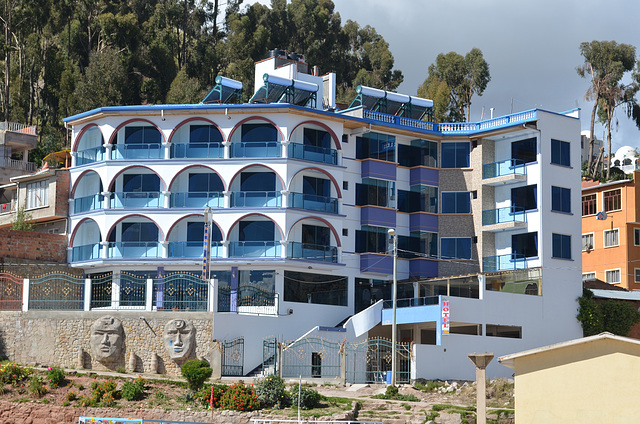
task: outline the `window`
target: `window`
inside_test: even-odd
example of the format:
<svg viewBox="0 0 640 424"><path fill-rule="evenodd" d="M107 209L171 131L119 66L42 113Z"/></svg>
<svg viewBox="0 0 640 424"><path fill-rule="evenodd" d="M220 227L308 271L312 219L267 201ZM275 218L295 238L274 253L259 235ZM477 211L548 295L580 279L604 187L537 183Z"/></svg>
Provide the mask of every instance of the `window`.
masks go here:
<svg viewBox="0 0 640 424"><path fill-rule="evenodd" d="M370 226L362 226L361 230L356 230L356 253L387 253L387 246L389 237L387 228Z"/></svg>
<svg viewBox="0 0 640 424"><path fill-rule="evenodd" d="M523 161L525 163L535 162L537 159L537 142L536 138L527 139L518 141L511 143L511 158L517 160Z"/></svg>
<svg viewBox="0 0 640 424"><path fill-rule="evenodd" d="M196 192L223 192L223 186L222 182L217 174L209 173L190 173L188 178L189 192L193 193Z"/></svg>
<svg viewBox="0 0 640 424"><path fill-rule="evenodd" d="M611 284L619 284L620 282L621 272L620 274L620 269L615 269L611 270L606 270L605 273L605 282Z"/></svg>
<svg viewBox="0 0 640 424"><path fill-rule="evenodd" d="M275 191L276 179L275 174L270 172L243 172L241 175L241 191Z"/></svg>
<svg viewBox="0 0 640 424"><path fill-rule="evenodd" d="M454 213L470 213L471 211L470 196L470 192L443 192L442 195L442 206L441 206L443 214Z"/></svg>
<svg viewBox="0 0 640 424"><path fill-rule="evenodd" d="M522 327L518 326L497 325L493 324L486 324L486 335L490 337L516 338L522 338Z"/></svg>
<svg viewBox="0 0 640 424"><path fill-rule="evenodd" d="M634 228L634 245L636 246L640 246L640 228Z"/></svg>
<svg viewBox="0 0 640 424"><path fill-rule="evenodd" d="M241 221L239 224L239 241L275 241L275 224L271 221Z"/></svg>
<svg viewBox="0 0 640 424"><path fill-rule="evenodd" d="M306 194L324 197L330 197L331 191L331 185L329 180L325 179L312 177L308 176L303 176L303 193Z"/></svg>
<svg viewBox="0 0 640 424"><path fill-rule="evenodd" d="M605 230L604 233L604 247L614 247L619 245L619 230L617 229L614 229L610 230Z"/></svg>
<svg viewBox="0 0 640 424"><path fill-rule="evenodd" d="M158 228L154 223L142 222L136 223L123 223L122 227L121 242L158 242ZM112 234L112 237L115 236L115 230Z"/></svg>
<svg viewBox="0 0 640 424"><path fill-rule="evenodd" d="M310 225L306 225L302 224L302 244L309 244L321 246L330 246L330 229L326 227Z"/></svg>
<svg viewBox="0 0 640 424"><path fill-rule="evenodd" d="M360 206L369 205L385 207L394 207L395 203L395 182L370 178L363 178L362 180L363 184L356 184L356 204Z"/></svg>
<svg viewBox="0 0 640 424"><path fill-rule="evenodd" d="M125 128L125 144L161 144L161 135L159 131L154 127L146 126L129 126Z"/></svg>
<svg viewBox="0 0 640 424"><path fill-rule="evenodd" d="M594 272L589 272L587 273L583 273L582 276L582 281L590 280L592 279L596 279L596 273Z"/></svg>
<svg viewBox="0 0 640 424"><path fill-rule="evenodd" d="M205 143L222 142L223 140L222 135L218 129L213 125L191 125L190 130L189 143Z"/></svg>
<svg viewBox="0 0 640 424"><path fill-rule="evenodd" d="M241 142L272 142L277 141L277 132L276 128L272 125L268 123L258 123L254 124L243 124L241 128Z"/></svg>
<svg viewBox="0 0 640 424"><path fill-rule="evenodd" d="M341 277L333 275L302 273L302 272L285 271L284 276L284 300L288 302L292 302L347 306L347 294L348 292L347 277Z"/></svg>
<svg viewBox="0 0 640 424"><path fill-rule="evenodd" d="M571 259L571 236L567 235L552 233L552 257L562 259Z"/></svg>
<svg viewBox="0 0 640 424"><path fill-rule="evenodd" d="M537 185L532 185L521 187L511 189L511 203L513 207L518 208L522 208L527 211L537 209Z"/></svg>
<svg viewBox="0 0 640 424"><path fill-rule="evenodd" d="M395 161L395 155L396 143L395 136L371 132L360 137L356 137L356 159L366 159L371 158L393 162Z"/></svg>
<svg viewBox="0 0 640 424"><path fill-rule="evenodd" d="M437 154L437 142L426 140L419 140L412 140L410 145L398 144L398 161L399 165L409 167L421 166L438 167Z"/></svg>
<svg viewBox="0 0 640 424"><path fill-rule="evenodd" d="M25 209L29 209L41 207L48 206L48 202L49 186L48 181L40 181L28 184L27 185L27 196Z"/></svg>
<svg viewBox="0 0 640 424"><path fill-rule="evenodd" d="M123 192L129 193L134 192L138 192L142 193L149 192L156 192L160 191L160 179L158 175L154 174L127 174L123 176Z"/></svg>
<svg viewBox="0 0 640 424"><path fill-rule="evenodd" d="M398 209L402 212L410 213L415 212L425 212L438 213L438 187L422 185L412 185L410 191L398 190Z"/></svg>
<svg viewBox="0 0 640 424"><path fill-rule="evenodd" d="M552 186L552 203L551 210L557 212L571 213L571 190L567 188Z"/></svg>
<svg viewBox="0 0 640 424"><path fill-rule="evenodd" d="M598 211L596 210L597 202L597 198L596 194L582 196L582 216L594 215Z"/></svg>
<svg viewBox="0 0 640 424"><path fill-rule="evenodd" d="M515 259L521 259L525 258L538 257L538 252L537 245L538 235L536 231L528 233L512 235L512 251Z"/></svg>
<svg viewBox="0 0 640 424"><path fill-rule="evenodd" d="M470 154L470 144L467 142L449 142L441 144L441 168L465 168L470 166L469 156Z"/></svg>
<svg viewBox="0 0 640 424"><path fill-rule="evenodd" d="M471 259L472 255L472 248L471 250L472 238L441 238L441 259Z"/></svg>
<svg viewBox="0 0 640 424"><path fill-rule="evenodd" d="M594 233L590 233L586 234L582 234L582 251L589 251L594 249Z"/></svg>
<svg viewBox="0 0 640 424"><path fill-rule="evenodd" d="M187 242L198 242L202 243L204 240L204 222L187 222ZM215 224L211 226L211 233L209 234L209 238L210 242L214 243L222 241L222 235L220 230Z"/></svg>
<svg viewBox="0 0 640 424"><path fill-rule="evenodd" d="M604 209L607 213L609 211L620 210L621 208L621 190L619 189L603 192Z"/></svg>
<svg viewBox="0 0 640 424"><path fill-rule="evenodd" d="M303 135L303 144L324 149L331 149L331 137L329 133L325 131L314 129L308 128L304 128Z"/></svg>
<svg viewBox="0 0 640 424"><path fill-rule="evenodd" d="M570 166L570 143L558 140L551 139L551 163L566 166Z"/></svg>
<svg viewBox="0 0 640 424"><path fill-rule="evenodd" d="M640 268L634 268L634 282L639 283L640 283Z"/></svg>

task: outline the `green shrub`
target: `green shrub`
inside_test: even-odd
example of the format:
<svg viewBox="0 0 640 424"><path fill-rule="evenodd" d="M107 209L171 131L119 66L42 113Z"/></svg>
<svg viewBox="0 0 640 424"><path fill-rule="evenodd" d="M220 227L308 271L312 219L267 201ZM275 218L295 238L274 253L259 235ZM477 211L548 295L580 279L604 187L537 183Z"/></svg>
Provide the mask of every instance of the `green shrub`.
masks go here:
<svg viewBox="0 0 640 424"><path fill-rule="evenodd" d="M32 374L32 370L28 367L24 367L20 364L16 363L8 363L0 367L0 382L3 384L10 384L17 387L25 378Z"/></svg>
<svg viewBox="0 0 640 424"><path fill-rule="evenodd" d="M220 408L220 401L228 386L223 384L205 384L202 388L197 391L194 396L194 399L203 405L208 406L212 401L212 408Z"/></svg>
<svg viewBox="0 0 640 424"><path fill-rule="evenodd" d="M241 381L228 387L220 399L220 408L224 409L240 411L250 411L258 409L260 404L256 395L255 391L252 386L245 386Z"/></svg>
<svg viewBox="0 0 640 424"><path fill-rule="evenodd" d="M70 401L65 399L62 403L62 406L65 407L70 406Z"/></svg>
<svg viewBox="0 0 640 424"><path fill-rule="evenodd" d="M96 404L101 402L106 394L110 394L110 395L114 400L117 396L116 388L118 384L112 380L106 380L102 382L96 381L92 382L91 386L92 392L92 398L95 403Z"/></svg>
<svg viewBox="0 0 640 424"><path fill-rule="evenodd" d="M125 381L120 391L121 397L129 401L135 401L140 400L144 397L145 391L144 384L138 384L134 381Z"/></svg>
<svg viewBox="0 0 640 424"><path fill-rule="evenodd" d="M115 399L114 392L108 392L103 395L100 404L105 407L111 407L115 405Z"/></svg>
<svg viewBox="0 0 640 424"><path fill-rule="evenodd" d="M73 391L69 391L66 396L65 399L69 401L73 401L77 399L77 394Z"/></svg>
<svg viewBox="0 0 640 424"><path fill-rule="evenodd" d="M290 399L286 390L286 386L284 380L280 377L275 375L271 375L257 381L256 380L255 387L256 394L263 408L274 408L281 409L290 405Z"/></svg>
<svg viewBox="0 0 640 424"><path fill-rule="evenodd" d="M393 385L389 385L386 389L385 396L392 398L398 395L399 391L398 387Z"/></svg>
<svg viewBox="0 0 640 424"><path fill-rule="evenodd" d="M49 367L46 373L48 382L50 387L55 388L63 385L65 380L65 372L59 367Z"/></svg>
<svg viewBox="0 0 640 424"><path fill-rule="evenodd" d="M316 390L304 387L299 389L298 385L294 385L290 392L291 396L291 401L294 406L298 406L298 393L300 389L300 409L305 410L312 409L318 407L320 403L324 398L321 394L319 394Z"/></svg>
<svg viewBox="0 0 640 424"><path fill-rule="evenodd" d="M83 396L78 399L77 404L78 406L87 407L93 407L97 406L97 402L91 397L87 397Z"/></svg>
<svg viewBox="0 0 640 424"><path fill-rule="evenodd" d="M181 369L182 376L186 379L190 390L194 392L201 388L203 384L212 374L212 370L206 360L201 360L196 359L185 362Z"/></svg>
<svg viewBox="0 0 640 424"><path fill-rule="evenodd" d="M30 378L28 386L28 391L32 397L36 398L40 398L47 392L42 376L35 375Z"/></svg>

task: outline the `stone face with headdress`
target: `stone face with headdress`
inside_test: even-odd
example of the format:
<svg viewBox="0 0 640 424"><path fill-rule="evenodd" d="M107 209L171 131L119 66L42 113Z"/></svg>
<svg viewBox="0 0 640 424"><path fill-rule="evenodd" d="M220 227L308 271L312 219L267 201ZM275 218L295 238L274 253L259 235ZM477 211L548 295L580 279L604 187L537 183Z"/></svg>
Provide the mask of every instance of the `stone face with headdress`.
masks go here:
<svg viewBox="0 0 640 424"><path fill-rule="evenodd" d="M192 323L181 319L175 319L168 322L165 326L163 337L165 349L171 359L178 360L185 359L189 357L195 346L195 328Z"/></svg>
<svg viewBox="0 0 640 424"><path fill-rule="evenodd" d="M90 344L94 360L102 362L107 362L116 360L120 358L122 354L122 349L124 341L124 331L120 320L111 316L103 316L95 321L91 328Z"/></svg>

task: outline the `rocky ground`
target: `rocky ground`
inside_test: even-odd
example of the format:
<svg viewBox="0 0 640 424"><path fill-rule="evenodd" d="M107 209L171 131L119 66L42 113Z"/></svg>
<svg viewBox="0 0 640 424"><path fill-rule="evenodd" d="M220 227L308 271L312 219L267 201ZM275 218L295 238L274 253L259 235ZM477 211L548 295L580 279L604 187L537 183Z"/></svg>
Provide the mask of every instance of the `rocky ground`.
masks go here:
<svg viewBox="0 0 640 424"><path fill-rule="evenodd" d="M108 417L126 417L226 424L250 424L252 419L264 418L297 420L297 412L293 407L282 410L266 410L244 413L229 411L209 410L186 397L187 389L179 379L157 376L144 376L147 380L145 398L139 401L127 401L119 398L113 407L83 407L77 399L90 396L92 383L110 378L117 382L119 388L127 378L134 378L138 375L111 373L89 374L70 372L63 387L48 388L42 397L35 397L29 389L28 381L17 386L5 385L0 397L0 424L7 423L42 424L77 423L79 416ZM302 412L303 419L314 420L345 419L394 424L435 422L440 423L475 423L475 415L472 411L475 400L475 388L473 383L457 382L424 382L415 386L405 385L399 388L400 399L380 399L373 397L385 393L386 385L348 385L344 387L329 381L321 384L309 381L311 387L326 397L321 408ZM513 423L513 384L504 380L493 380L488 387L489 422L500 423Z"/></svg>

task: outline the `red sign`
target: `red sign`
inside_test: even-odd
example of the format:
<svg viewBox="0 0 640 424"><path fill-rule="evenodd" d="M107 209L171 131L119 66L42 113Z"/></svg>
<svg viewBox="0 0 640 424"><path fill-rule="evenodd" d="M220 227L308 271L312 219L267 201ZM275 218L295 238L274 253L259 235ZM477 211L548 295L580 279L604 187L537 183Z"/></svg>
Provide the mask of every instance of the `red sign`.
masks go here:
<svg viewBox="0 0 640 424"><path fill-rule="evenodd" d="M449 334L450 324L450 304L448 300L443 300L441 306L441 318L442 324L441 328L442 330L442 334Z"/></svg>

